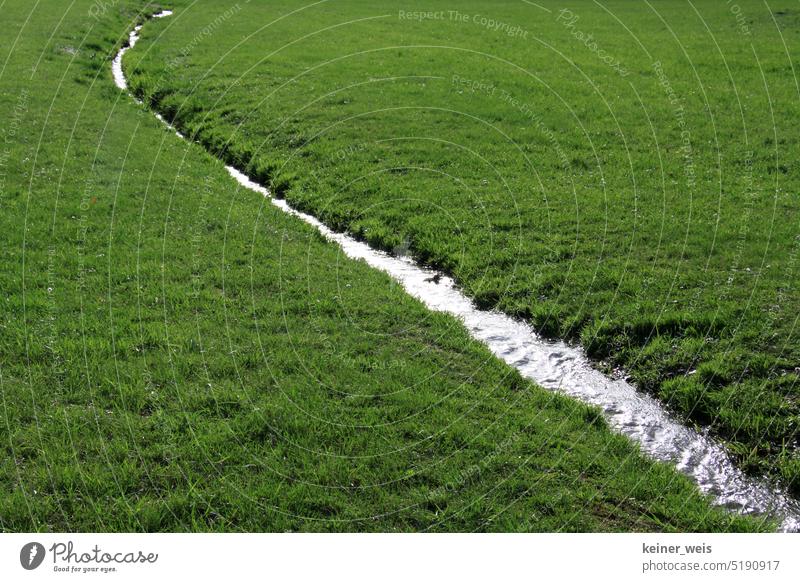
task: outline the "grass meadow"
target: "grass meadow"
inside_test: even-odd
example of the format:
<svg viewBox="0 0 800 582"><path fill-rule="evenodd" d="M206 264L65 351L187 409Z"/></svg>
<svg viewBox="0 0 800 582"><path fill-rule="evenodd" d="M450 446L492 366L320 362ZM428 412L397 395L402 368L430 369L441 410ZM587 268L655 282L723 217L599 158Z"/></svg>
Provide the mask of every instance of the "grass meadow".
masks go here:
<svg viewBox="0 0 800 582"><path fill-rule="evenodd" d="M389 252L409 249L418 261L447 271L479 305L528 320L543 334L579 342L604 370L621 370L679 415L725 440L742 467L777 479L797 492L800 487L800 460L798 456L800 344L798 337L800 231L797 120L800 90L794 66L800 41L800 11L793 3L660 1L554 2L482 1L406 3L365 1L302 3L288 1L248 4L230 0L209 11L192 2L175 2L176 15L145 29L145 50L131 53L126 62L137 93L210 150L265 183L294 206Z"/></svg>
<svg viewBox="0 0 800 582"><path fill-rule="evenodd" d="M611 433L598 411L535 386L495 358L452 317L427 311L386 276L346 256L312 229L231 180L221 161L232 161L297 206L384 249L407 248L418 260L451 272L476 302L531 320L542 332L581 341L602 366L620 366L670 406L725 438L744 467L796 484L797 359L794 237L797 233L795 87L784 51L796 46L799 19L793 9L771 19L761 6L740 1L753 34L746 40L723 4L698 4L698 13L678 3L575 5L576 24L525 3L460 3L458 11L506 24L427 18L382 2L188 2L5 0L0 41L0 239L0 298L0 531L762 531L775 525L718 509L674 468L645 459L627 439ZM175 15L145 24L140 41L122 64L144 106L114 86L109 65L134 25L165 6ZM694 182L686 188L686 161L665 84L679 94L691 133ZM572 32L593 32L598 46L621 61L612 67ZM152 115L153 107L201 143L181 141ZM662 85L647 52L671 78Z"/></svg>

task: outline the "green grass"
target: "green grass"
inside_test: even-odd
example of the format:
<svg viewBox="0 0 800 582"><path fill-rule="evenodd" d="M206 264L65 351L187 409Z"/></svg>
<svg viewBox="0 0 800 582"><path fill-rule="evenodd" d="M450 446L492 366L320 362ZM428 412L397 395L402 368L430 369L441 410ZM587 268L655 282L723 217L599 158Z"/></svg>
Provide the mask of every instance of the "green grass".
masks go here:
<svg viewBox="0 0 800 582"><path fill-rule="evenodd" d="M577 341L605 368L623 367L634 380L682 415L722 436L745 470L769 474L799 492L800 363L798 270L800 209L796 120L800 114L796 59L800 45L800 11L794 3L684 1L579 3L465 2L429 2L332 1L306 5L285 0L263 3L219 2L213 10L182 0L172 3L176 15L145 28L142 49L131 53L124 63L137 93L207 148L271 187L295 206L382 249L410 248L418 260L451 273L476 303L531 321L542 333ZM406 17L417 9L435 12L425 21Z"/></svg>
<svg viewBox="0 0 800 582"><path fill-rule="evenodd" d="M644 459L627 440L610 432L596 411L532 385L492 356L451 317L427 311L383 275L346 257L309 227L279 211L260 196L236 186L219 161L199 146L182 141L111 83L110 61L135 21L156 7L128 1L99 4L7 1L0 8L5 29L0 41L0 109L4 122L0 164L1 295L4 299L0 344L0 531L343 531L598 531L753 531L773 525L714 509L689 481L670 468ZM182 26L180 11L175 19L145 25L146 41L129 54L149 58L165 26Z"/></svg>

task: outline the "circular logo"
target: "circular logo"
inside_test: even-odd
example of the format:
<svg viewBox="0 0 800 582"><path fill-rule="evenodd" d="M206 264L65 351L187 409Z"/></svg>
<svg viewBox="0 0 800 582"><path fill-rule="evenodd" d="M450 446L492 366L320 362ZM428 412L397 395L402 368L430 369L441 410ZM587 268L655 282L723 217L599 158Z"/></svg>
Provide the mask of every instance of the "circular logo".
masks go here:
<svg viewBox="0 0 800 582"><path fill-rule="evenodd" d="M20 552L20 562L23 568L27 570L33 570L40 566L45 557L45 549L43 545L37 542L30 542L23 546Z"/></svg>

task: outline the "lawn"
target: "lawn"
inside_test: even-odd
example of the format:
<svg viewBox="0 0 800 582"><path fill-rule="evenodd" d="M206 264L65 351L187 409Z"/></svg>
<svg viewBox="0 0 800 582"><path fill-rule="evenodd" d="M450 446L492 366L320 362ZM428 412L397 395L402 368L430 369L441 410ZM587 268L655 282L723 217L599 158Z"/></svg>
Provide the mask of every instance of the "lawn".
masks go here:
<svg viewBox="0 0 800 582"><path fill-rule="evenodd" d="M237 186L219 161L202 147L180 140L111 81L110 62L132 26L158 7L137 1L59 3L6 0L0 8L5 28L0 41L0 111L4 121L0 146L0 288L5 301L0 331L0 525L2 531L751 531L773 526L716 508L672 468L644 459L625 438L611 433L596 410L536 387L495 358L452 317L429 312L381 273L348 258L301 221L284 214L258 195ZM126 59L154 57L159 35L173 48L165 27L181 28L189 12L176 5L175 19L147 23L143 39ZM237 33L220 28L217 40L233 41ZM191 49L207 46L202 34ZM187 36L200 34L187 23Z"/></svg>
<svg viewBox="0 0 800 582"><path fill-rule="evenodd" d="M743 469L768 476L800 492L800 385L798 258L800 251L800 208L796 120L800 115L800 89L794 69L800 42L800 11L794 3L660 1L562 2L440 2L323 1L215 2L214 7L176 0L173 17L145 26L141 48L124 60L136 93L206 148L325 223L386 250L410 249L417 260L450 273L477 303L529 321L544 334L579 342L604 370L619 369L681 416L723 438Z"/></svg>
<svg viewBox="0 0 800 582"><path fill-rule="evenodd" d="M0 336L0 531L753 531L773 525L713 508L688 480L669 467L645 460L625 438L611 433L595 410L537 387L492 356L452 317L427 311L384 275L348 258L301 221L283 214L260 196L237 186L218 159L178 138L112 82L110 62L132 26L158 7L135 1L56 3L7 0L0 8L5 29L0 41L0 109L4 120L0 150L0 284L4 305ZM127 54L149 57L163 23L145 25L146 42Z"/></svg>

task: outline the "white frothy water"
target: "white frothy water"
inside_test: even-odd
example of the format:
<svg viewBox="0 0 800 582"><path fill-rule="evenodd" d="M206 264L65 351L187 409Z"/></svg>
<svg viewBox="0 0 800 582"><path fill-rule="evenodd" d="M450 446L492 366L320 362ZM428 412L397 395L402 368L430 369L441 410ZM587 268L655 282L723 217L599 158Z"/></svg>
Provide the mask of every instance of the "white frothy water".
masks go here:
<svg viewBox="0 0 800 582"><path fill-rule="evenodd" d="M583 351L562 342L545 340L530 326L501 313L479 310L457 287L451 278L415 264L408 258L396 257L375 249L345 234L334 232L314 217L291 208L286 201L273 198L267 189L230 165L225 168L239 184L268 198L273 205L313 226L330 241L337 243L348 257L364 261L371 266L388 274L402 285L408 293L433 310L449 313L461 320L473 337L486 344L495 355L518 370L521 374L544 388L565 394L600 408L612 429L631 438L649 457L671 464L694 481L701 491L712 496L716 503L744 514L770 516L781 522L781 531L800 532L800 503L764 482L744 475L733 463L722 445L673 419L658 401L638 391L626 381L609 378L594 368ZM128 88L121 64L123 54L137 42L140 24L130 33L128 46L122 48L112 63L112 71L116 85L124 91ZM171 15L171 11L166 10L153 16L159 18ZM162 116L156 113L158 119L175 130Z"/></svg>
<svg viewBox="0 0 800 582"><path fill-rule="evenodd" d="M112 73L116 86L124 91L128 89L127 81L122 70L122 59L124 54L130 49L134 47L139 38L139 33L143 24L139 24L130 32L127 45L121 48L112 62ZM169 16L174 13L169 10L165 10L152 16L152 18L160 18Z"/></svg>

